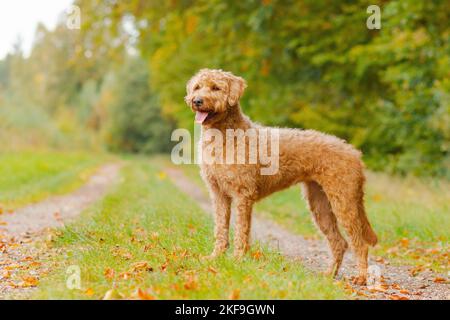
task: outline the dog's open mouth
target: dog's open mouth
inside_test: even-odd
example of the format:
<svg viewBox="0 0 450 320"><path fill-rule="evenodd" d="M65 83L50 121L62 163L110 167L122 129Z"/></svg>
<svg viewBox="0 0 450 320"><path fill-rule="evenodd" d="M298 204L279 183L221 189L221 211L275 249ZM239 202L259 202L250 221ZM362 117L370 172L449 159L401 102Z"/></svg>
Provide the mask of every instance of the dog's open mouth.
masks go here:
<svg viewBox="0 0 450 320"><path fill-rule="evenodd" d="M215 114L214 112L210 112L196 111L195 119L196 123L202 124L203 123L208 119L212 118Z"/></svg>

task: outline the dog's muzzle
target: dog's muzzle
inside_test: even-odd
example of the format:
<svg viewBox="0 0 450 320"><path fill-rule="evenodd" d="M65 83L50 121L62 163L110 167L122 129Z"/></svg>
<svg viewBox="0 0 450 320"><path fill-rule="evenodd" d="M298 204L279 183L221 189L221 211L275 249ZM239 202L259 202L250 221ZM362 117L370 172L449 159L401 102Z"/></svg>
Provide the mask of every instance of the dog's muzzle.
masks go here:
<svg viewBox="0 0 450 320"><path fill-rule="evenodd" d="M193 102L194 106L199 107L203 105L203 99L198 97L194 98Z"/></svg>

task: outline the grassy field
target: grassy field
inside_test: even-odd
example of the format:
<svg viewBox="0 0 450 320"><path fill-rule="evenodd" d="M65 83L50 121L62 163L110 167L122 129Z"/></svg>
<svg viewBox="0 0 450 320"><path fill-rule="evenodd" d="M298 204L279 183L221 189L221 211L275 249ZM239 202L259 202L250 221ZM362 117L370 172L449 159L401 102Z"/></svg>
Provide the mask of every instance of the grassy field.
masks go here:
<svg viewBox="0 0 450 320"><path fill-rule="evenodd" d="M372 253L388 257L395 262L412 264L419 267L430 268L440 271L446 271L450 268L448 253L450 249L450 182L441 180L422 180L410 177L406 178L395 177L380 173L368 172L366 203L367 211L371 222L379 237L379 244ZM259 215L277 222L293 232L307 237L318 238L320 235L313 223L298 185L287 190L272 195L257 204L255 210ZM201 188L205 188L199 174L198 166L177 166ZM171 165L169 161L165 161L166 165Z"/></svg>
<svg viewBox="0 0 450 320"><path fill-rule="evenodd" d="M303 299L335 299L348 297L341 287L329 278L312 275L297 263L288 260L264 247L256 245L242 263L236 264L231 254L212 261L202 258L210 252L213 246L211 217L200 209L193 201L175 188L162 171L162 162L158 160L153 161L128 159L128 164L122 169L123 181L115 190L96 206L86 211L76 222L57 232L51 247L65 250L67 257L54 256L49 263L57 267L41 282L34 298L78 298L95 299L102 298L107 293L115 297L154 299L180 299L185 298L202 299L264 299L268 298ZM78 266L81 271L81 289L70 290L66 287L67 267L72 265Z"/></svg>
<svg viewBox="0 0 450 320"><path fill-rule="evenodd" d="M0 153L0 209L3 211L13 210L18 207L29 203L38 201L52 194L60 194L69 192L73 190L84 183L91 173L97 168L99 164L105 161L106 156L99 155L94 157L88 153L84 152L31 151L24 151L20 152L10 152Z"/></svg>
<svg viewBox="0 0 450 320"><path fill-rule="evenodd" d="M96 299L104 297L154 299L267 299L331 299L355 297L342 285L324 276L313 275L297 262L289 260L259 244L254 245L242 263L237 264L230 254L213 261L203 259L213 247L213 222L210 216L201 210L194 201L176 189L163 172L164 168L172 165L167 157L140 158L126 157L120 184L100 202L87 210L73 223L54 232L53 237L43 245L44 251L56 252L41 262L50 267L48 276L42 278L32 298L51 299L71 298ZM390 177L382 174L368 173L366 202L371 221L381 240L372 254L391 258L393 262L413 264L421 268L432 268L438 271L448 270L449 232L450 228L449 205L450 193L447 182ZM62 153L45 151L0 154L0 200L10 208L42 199L51 194L69 192L84 182L97 166L111 158L107 156L94 156L83 153ZM256 213L277 222L293 232L314 238L320 236L312 222L298 186L273 195L256 205ZM67 288L67 268L74 265L80 268L81 288L73 290ZM197 166L180 166L186 175L206 191Z"/></svg>

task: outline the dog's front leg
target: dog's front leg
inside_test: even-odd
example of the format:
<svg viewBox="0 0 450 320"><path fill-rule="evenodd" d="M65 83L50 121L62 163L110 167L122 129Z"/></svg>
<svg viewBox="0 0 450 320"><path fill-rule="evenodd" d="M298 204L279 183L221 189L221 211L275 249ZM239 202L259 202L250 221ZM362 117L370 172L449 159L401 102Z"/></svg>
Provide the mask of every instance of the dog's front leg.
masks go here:
<svg viewBox="0 0 450 320"><path fill-rule="evenodd" d="M251 223L251 215L252 211L253 201L244 198L242 199L238 199L236 207L237 211L236 224L235 223L234 256L239 259L243 257L249 248L250 233Z"/></svg>
<svg viewBox="0 0 450 320"><path fill-rule="evenodd" d="M231 209L231 198L218 190L218 188L212 188L213 194L213 199L215 214L215 228L214 232L215 238L215 246L213 251L210 257L213 258L225 252L229 245L229 228Z"/></svg>

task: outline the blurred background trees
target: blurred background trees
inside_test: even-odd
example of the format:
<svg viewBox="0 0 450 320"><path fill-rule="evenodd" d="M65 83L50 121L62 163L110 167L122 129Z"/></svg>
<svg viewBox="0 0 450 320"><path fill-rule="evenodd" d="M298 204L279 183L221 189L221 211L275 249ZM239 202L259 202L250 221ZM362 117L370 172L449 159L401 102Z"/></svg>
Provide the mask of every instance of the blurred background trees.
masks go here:
<svg viewBox="0 0 450 320"><path fill-rule="evenodd" d="M170 148L170 132L173 126L192 128L192 115L184 103L185 83L198 69L206 67L226 69L245 77L249 85L242 102L244 111L257 121L270 125L317 129L346 139L364 151L366 162L370 168L405 174L450 176L450 2L445 0L424 1L404 0L381 1L377 3L381 8L381 30L367 30L367 1L263 0L228 1L210 0L147 1L141 0L119 1L77 0L82 16L82 30L68 30L63 22L53 32L38 26L34 48L30 56L25 59L19 49L0 63L0 125L13 127L20 117L18 109L24 111L35 127L43 126L53 144L65 146L67 142L104 147L116 151L139 152L159 152Z"/></svg>
<svg viewBox="0 0 450 320"><path fill-rule="evenodd" d="M142 60L138 58L129 58L118 72L117 77L112 85L111 89L114 94L110 102L109 114L105 137L105 141L110 148L115 151L152 153L165 152L169 152L171 148L170 136L176 125L162 116L159 102L156 94L149 89L149 78L148 65Z"/></svg>

